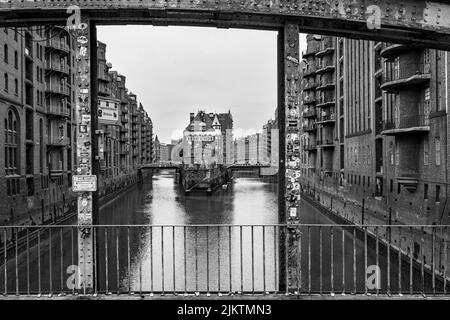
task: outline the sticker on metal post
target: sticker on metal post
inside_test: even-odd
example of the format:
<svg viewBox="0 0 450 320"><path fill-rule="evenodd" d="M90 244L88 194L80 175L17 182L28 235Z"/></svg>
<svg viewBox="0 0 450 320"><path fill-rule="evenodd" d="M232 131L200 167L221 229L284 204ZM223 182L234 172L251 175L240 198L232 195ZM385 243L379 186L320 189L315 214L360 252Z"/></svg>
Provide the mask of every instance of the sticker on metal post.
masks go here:
<svg viewBox="0 0 450 320"><path fill-rule="evenodd" d="M73 178L73 191L76 192L93 192L97 191L97 176L93 175L74 175Z"/></svg>

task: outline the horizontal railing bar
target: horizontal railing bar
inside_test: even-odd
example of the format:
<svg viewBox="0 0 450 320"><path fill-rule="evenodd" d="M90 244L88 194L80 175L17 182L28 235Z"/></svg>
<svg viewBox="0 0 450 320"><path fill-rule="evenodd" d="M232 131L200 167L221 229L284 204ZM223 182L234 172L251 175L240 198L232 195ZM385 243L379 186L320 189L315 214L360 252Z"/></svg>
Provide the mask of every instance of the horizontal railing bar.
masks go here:
<svg viewBox="0 0 450 320"><path fill-rule="evenodd" d="M393 224L389 225L383 224L359 225L342 224L122 224L118 225L2 225L0 228L50 228L94 228L103 227L101 228L110 227L160 227L158 228L165 227L169 228L176 227L222 227L272 227L276 226L283 227L333 227L354 228L374 227L408 228L412 227L425 228L435 228L450 227L450 225L423 225L417 224L413 225L407 224L397 225Z"/></svg>

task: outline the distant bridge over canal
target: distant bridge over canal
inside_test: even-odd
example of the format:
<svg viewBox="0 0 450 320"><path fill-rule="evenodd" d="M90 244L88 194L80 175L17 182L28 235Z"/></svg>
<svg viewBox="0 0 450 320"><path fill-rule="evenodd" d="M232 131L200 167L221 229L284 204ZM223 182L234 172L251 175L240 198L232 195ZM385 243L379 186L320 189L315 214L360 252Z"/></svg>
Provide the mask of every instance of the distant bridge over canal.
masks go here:
<svg viewBox="0 0 450 320"><path fill-rule="evenodd" d="M215 190L230 180L234 172L248 173L261 177L265 176L272 177L277 177L278 171L278 167L274 167L267 164L231 164L217 167L211 169L189 166L177 163L151 163L139 167L139 175L142 176L144 170L158 171L163 170L175 170L175 179L177 183L184 186L186 194L195 189L206 190L209 195Z"/></svg>
<svg viewBox="0 0 450 320"><path fill-rule="evenodd" d="M231 173L234 171L253 171L258 170L258 174L264 176L270 176L274 175L278 173L278 167L274 167L269 164L263 164L257 163L259 164L228 164L224 167ZM152 163L143 165L138 168L141 170L146 170L150 169L157 170L168 169L175 170L179 173L182 168L187 168L183 164L175 163Z"/></svg>

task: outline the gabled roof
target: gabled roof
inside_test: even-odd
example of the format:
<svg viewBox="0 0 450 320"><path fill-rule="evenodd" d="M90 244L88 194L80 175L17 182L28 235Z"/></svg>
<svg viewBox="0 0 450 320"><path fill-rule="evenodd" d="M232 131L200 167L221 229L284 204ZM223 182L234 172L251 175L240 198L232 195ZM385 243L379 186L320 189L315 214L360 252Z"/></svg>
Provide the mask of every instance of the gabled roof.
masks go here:
<svg viewBox="0 0 450 320"><path fill-rule="evenodd" d="M205 127L207 131L208 130L213 129L212 125L213 125L214 118L211 118L209 114L204 111L198 111L198 112L193 119L184 130L191 131L191 125L192 125L196 122L201 122L205 123ZM215 114L214 114L215 116L217 115Z"/></svg>

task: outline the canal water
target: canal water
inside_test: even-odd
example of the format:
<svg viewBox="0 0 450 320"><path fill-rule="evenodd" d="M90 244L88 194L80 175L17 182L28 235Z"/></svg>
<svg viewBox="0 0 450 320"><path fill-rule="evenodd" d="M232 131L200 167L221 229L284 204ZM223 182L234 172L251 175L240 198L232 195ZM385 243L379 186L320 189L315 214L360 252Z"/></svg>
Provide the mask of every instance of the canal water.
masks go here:
<svg viewBox="0 0 450 320"><path fill-rule="evenodd" d="M173 171L161 171L150 180L138 185L103 206L100 211L100 225L109 225L98 229L98 244L100 291L117 292L206 292L277 291L280 271L279 233L283 231L277 226L278 194L278 184L256 177L236 175L227 189L219 189L211 196L199 193L185 194L175 181ZM410 277L408 264L403 260L400 266L397 256L392 255L388 266L386 255L377 254L375 243L369 243L366 254L363 236L353 237L353 230L322 226L335 223L332 219L303 200L300 210L301 223L323 225L309 228L302 226L300 247L301 265L297 283L290 284L304 292L353 291L364 292L366 285L366 265L379 265L380 292L385 292L390 279L392 293L399 291L399 273L403 292L409 292ZM24 248L10 255L6 270L9 293L21 292L70 291L76 283L74 273L83 271L77 269L77 237L76 228L42 230L39 241L33 240ZM413 291L420 291L423 285L426 290L431 290L431 278L425 275L422 282L420 270L413 269ZM4 291L4 265L0 274L0 290Z"/></svg>

